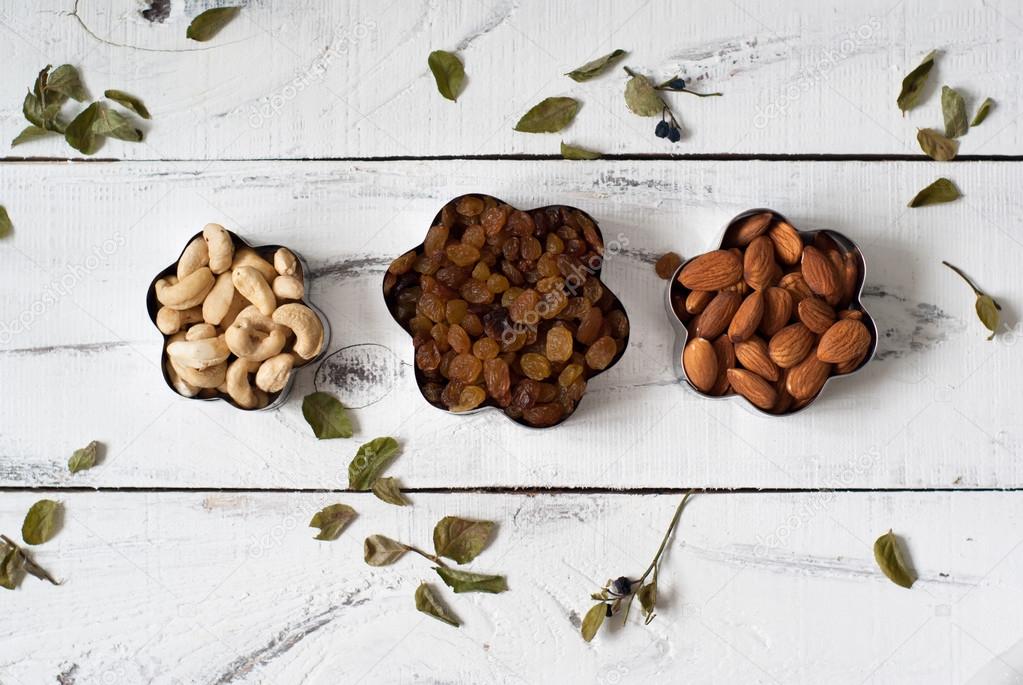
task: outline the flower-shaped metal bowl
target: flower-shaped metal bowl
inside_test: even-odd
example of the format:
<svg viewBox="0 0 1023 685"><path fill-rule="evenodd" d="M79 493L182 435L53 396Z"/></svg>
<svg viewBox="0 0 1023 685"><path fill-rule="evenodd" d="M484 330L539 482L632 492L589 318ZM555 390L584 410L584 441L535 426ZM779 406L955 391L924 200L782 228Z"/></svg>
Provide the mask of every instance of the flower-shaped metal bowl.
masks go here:
<svg viewBox="0 0 1023 685"><path fill-rule="evenodd" d="M604 261L622 248L618 242L606 243L596 221L587 212L565 205L550 205L523 211L534 217L562 211L577 212L590 222L598 243L604 247L600 258L588 260L585 266L588 278L592 278L600 284L608 300L607 306L601 306L605 313L619 309L625 317L626 330L616 353L610 362L602 370L592 370L586 378L587 383L597 376L609 370L619 362L628 346L628 315L619 298L599 279ZM582 398L580 398L571 412L564 413L557 421L548 426L532 425L520 417L510 415L487 394L486 400L476 408L466 411L452 411L441 402L431 400L424 388L431 382L413 361L417 386L426 401L438 409L455 415L468 415L489 410L499 411L513 421L525 427L535 429L550 428L561 424L577 411ZM382 287L385 303L392 317L412 338L416 337L398 314L398 294L402 289L420 284L420 275L414 271L398 277L389 271L384 276ZM509 205L500 199L480 193L475 193L452 198L437 214L427 229L443 222L445 212L461 199L471 197L478 198L489 204ZM410 250L418 256L425 255L425 240ZM579 351L580 342L574 341L576 351ZM555 383L557 378L552 373L552 378Z"/></svg>
<svg viewBox="0 0 1023 685"><path fill-rule="evenodd" d="M323 343L319 354L293 370L284 388L278 392L269 395L269 402L265 407L249 409L240 406L228 396L220 394L198 394L193 397L188 397L177 392L167 370L167 356L165 344L161 346L161 370L167 387L176 395L188 399L202 401L224 401L242 411L261 411L273 409L281 405L289 395L299 368L307 366L323 358L329 346L331 335L329 323L323 312L307 299L310 285L309 268L302 256L288 248L296 258L301 266L305 296L300 302L310 308L318 317L323 327ZM162 306L156 297L156 282L162 278L176 274L178 263L190 243L204 234L200 231L189 238L177 259L158 273L152 280L147 291L146 303L149 316L164 343L167 338L157 326L157 313ZM232 231L227 231L231 237L236 251L243 247L252 249L261 257L272 264L275 251L286 246L276 245L253 246Z"/></svg>
<svg viewBox="0 0 1023 685"><path fill-rule="evenodd" d="M867 328L872 338L865 356L855 369L841 374L833 374L828 377L816 395L798 406L781 413L774 413L763 410L731 390L721 395L714 395L699 390L690 380L685 370L682 355L690 334L686 320L680 316L673 301L683 301L689 292L678 280L679 274L694 257L685 260L674 272L665 291L665 309L667 317L674 330L673 364L676 376L684 386L701 397L717 400L736 399L749 409L757 413L774 418L793 415L807 408L822 395L829 384L857 373L873 358L876 350L878 335L876 324L871 316L862 305L862 292L865 279L866 263L860 250L849 238L840 233L826 229L812 231L798 231L804 245L812 245L822 250L835 249L844 257L849 254L857 267L857 280L853 289L853 295L846 308L861 311L861 321ZM757 208L745 211L734 217L724 228L717 249L726 249L733 246L731 240L733 231L743 219L757 214L770 213L775 217L772 221L782 221L791 224L781 213L765 208Z"/></svg>

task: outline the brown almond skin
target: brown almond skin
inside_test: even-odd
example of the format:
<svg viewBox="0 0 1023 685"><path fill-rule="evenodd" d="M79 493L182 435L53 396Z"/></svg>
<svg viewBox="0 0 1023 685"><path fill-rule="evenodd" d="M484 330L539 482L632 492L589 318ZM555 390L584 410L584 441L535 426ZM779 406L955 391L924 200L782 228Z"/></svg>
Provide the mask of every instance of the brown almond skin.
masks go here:
<svg viewBox="0 0 1023 685"><path fill-rule="evenodd" d="M728 339L727 335L722 335L715 339L713 343L714 350L717 358L718 368L718 377L711 391L712 395L719 396L725 394L730 388L727 377L727 370L736 367L736 357L733 343Z"/></svg>
<svg viewBox="0 0 1023 685"><path fill-rule="evenodd" d="M791 294L782 287L770 287L762 292L764 309L759 329L765 337L770 338L789 323L793 310L793 300Z"/></svg>
<svg viewBox="0 0 1023 685"><path fill-rule="evenodd" d="M871 335L867 328L861 321L853 319L844 319L838 321L829 328L821 338L817 353L818 358L823 362L839 364L853 360L864 354L871 344Z"/></svg>
<svg viewBox="0 0 1023 685"><path fill-rule="evenodd" d="M771 212L766 212L746 217L732 224L727 231L726 243L732 246L745 246L749 244L755 239L766 232L773 218Z"/></svg>
<svg viewBox="0 0 1023 685"><path fill-rule="evenodd" d="M862 311L858 310L846 309L838 312L838 319L849 319L862 320Z"/></svg>
<svg viewBox="0 0 1023 685"><path fill-rule="evenodd" d="M837 271L828 256L815 247L811 246L805 246L801 260L801 273L807 285L813 292L826 298L833 296L840 291L840 284Z"/></svg>
<svg viewBox="0 0 1023 685"><path fill-rule="evenodd" d="M796 409L805 405L806 401L811 399L818 394L829 376L832 368L830 363L822 362L814 352L806 356L800 363L788 370L786 381L786 389L797 402L791 409Z"/></svg>
<svg viewBox="0 0 1023 685"><path fill-rule="evenodd" d="M695 315L702 312L714 297L716 293L711 291L695 290L690 292L685 301L685 308L688 313Z"/></svg>
<svg viewBox="0 0 1023 685"><path fill-rule="evenodd" d="M717 381L718 375L717 357L714 349L709 340L697 337L689 341L686 345L683 352L683 366L689 381L699 390L708 394Z"/></svg>
<svg viewBox="0 0 1023 685"><path fill-rule="evenodd" d="M835 321L836 317L834 309L824 301L816 297L810 297L802 300L797 307L798 315L801 322L814 333L821 334L828 330Z"/></svg>
<svg viewBox="0 0 1023 685"><path fill-rule="evenodd" d="M786 265L793 265L799 263L803 249L803 242L797 230L785 221L779 220L770 228L768 235L772 242L777 260Z"/></svg>
<svg viewBox="0 0 1023 685"><path fill-rule="evenodd" d="M797 305L802 299L813 295L813 291L810 289L799 270L783 275L778 285L786 290L792 298L793 305Z"/></svg>
<svg viewBox="0 0 1023 685"><path fill-rule="evenodd" d="M851 360L834 365L834 373L837 375L842 375L850 373L860 367L867 355L867 350L863 350L865 351L859 356Z"/></svg>
<svg viewBox="0 0 1023 685"><path fill-rule="evenodd" d="M678 277L678 281L688 289L712 291L728 287L742 278L743 268L741 260L733 253L727 250L717 250L705 253L693 259L683 267Z"/></svg>
<svg viewBox="0 0 1023 685"><path fill-rule="evenodd" d="M859 262L857 253L853 252L848 252L843 257L842 279L843 283L842 289L841 306L848 306L856 296L856 288L859 278Z"/></svg>
<svg viewBox="0 0 1023 685"><path fill-rule="evenodd" d="M758 375L750 371L742 369L728 369L727 374L730 385L735 391L756 406L766 411L771 410L777 399L777 392L771 384Z"/></svg>
<svg viewBox="0 0 1023 685"><path fill-rule="evenodd" d="M728 336L733 343L740 342L752 336L760 325L764 311L764 300L762 291L755 291L744 299L731 321L728 328Z"/></svg>
<svg viewBox="0 0 1023 685"><path fill-rule="evenodd" d="M745 252L743 266L743 280L754 290L761 290L774 284L776 279L779 275L777 266L775 261L773 244L768 236L759 236L750 243Z"/></svg>
<svg viewBox="0 0 1023 685"><path fill-rule="evenodd" d="M767 343L761 338L754 336L747 340L735 344L735 354L739 363L748 370L752 371L766 380L774 382L778 380L780 373L778 368L769 356Z"/></svg>
<svg viewBox="0 0 1023 685"><path fill-rule="evenodd" d="M779 380L775 382L774 386L777 393L777 399L770 411L775 414L784 414L789 411L795 400L788 391L786 385L788 375L791 370L785 369L780 372Z"/></svg>
<svg viewBox="0 0 1023 685"><path fill-rule="evenodd" d="M773 336L770 340L768 346L770 358L781 368L791 368L804 359L811 351L816 341L816 335L806 327L803 323L799 322L787 326Z"/></svg>
<svg viewBox="0 0 1023 685"><path fill-rule="evenodd" d="M727 291L720 291L696 319L694 329L696 336L711 339L715 338L725 331L741 303L742 299L738 293Z"/></svg>

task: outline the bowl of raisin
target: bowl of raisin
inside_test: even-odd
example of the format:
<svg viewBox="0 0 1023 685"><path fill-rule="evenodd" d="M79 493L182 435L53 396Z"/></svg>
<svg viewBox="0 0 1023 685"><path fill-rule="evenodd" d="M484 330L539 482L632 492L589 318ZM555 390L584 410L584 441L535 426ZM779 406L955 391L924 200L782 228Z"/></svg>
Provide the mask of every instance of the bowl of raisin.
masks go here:
<svg viewBox="0 0 1023 685"><path fill-rule="evenodd" d="M391 262L383 279L383 296L393 318L412 337L416 382L426 401L440 409L461 414L496 408L523 426L540 428L558 425L574 413L591 379L615 365L623 355L629 340L629 321L621 301L600 280L606 245L596 221L588 214L573 207L556 205L521 211L490 195L468 194L453 199L435 216L422 243Z"/></svg>

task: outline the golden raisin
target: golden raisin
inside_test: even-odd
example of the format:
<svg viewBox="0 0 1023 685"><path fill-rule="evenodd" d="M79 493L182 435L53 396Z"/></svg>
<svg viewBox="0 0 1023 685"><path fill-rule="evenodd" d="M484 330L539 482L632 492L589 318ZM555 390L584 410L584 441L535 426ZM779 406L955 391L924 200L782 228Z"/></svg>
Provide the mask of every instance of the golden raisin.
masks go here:
<svg viewBox="0 0 1023 685"><path fill-rule="evenodd" d="M478 379L482 369L482 362L477 358L471 354L459 354L452 359L448 369L448 377L452 380L458 381L464 383L473 383Z"/></svg>
<svg viewBox="0 0 1023 685"><path fill-rule="evenodd" d="M462 243L454 243L446 246L445 253L449 260L458 266L468 266L478 261L480 256L479 249L468 244Z"/></svg>
<svg viewBox="0 0 1023 685"><path fill-rule="evenodd" d="M482 360L488 360L496 358L500 352L500 346L493 338L485 337L474 342L472 346L472 351L475 356Z"/></svg>
<svg viewBox="0 0 1023 685"><path fill-rule="evenodd" d="M551 369L549 360L544 356L540 354L531 352L522 355L519 361L523 374L534 380L540 381L546 378L550 375Z"/></svg>
<svg viewBox="0 0 1023 685"><path fill-rule="evenodd" d="M558 326L549 330L546 339L546 356L550 361L557 362L564 362L571 358L574 343L571 332L566 328L562 326Z"/></svg>
<svg viewBox="0 0 1023 685"><path fill-rule="evenodd" d="M614 339L608 336L604 336L595 341L588 349L585 356L586 363L591 369L598 370L603 370L611 363L618 350L617 345Z"/></svg>

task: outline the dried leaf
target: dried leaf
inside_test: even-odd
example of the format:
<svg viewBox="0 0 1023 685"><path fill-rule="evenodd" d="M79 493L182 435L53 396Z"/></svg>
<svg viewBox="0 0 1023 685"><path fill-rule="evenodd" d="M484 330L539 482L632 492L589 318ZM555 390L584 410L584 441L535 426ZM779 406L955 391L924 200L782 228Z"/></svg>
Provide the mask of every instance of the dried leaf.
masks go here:
<svg viewBox="0 0 1023 685"><path fill-rule="evenodd" d="M399 452L399 446L396 440L390 437L380 437L362 445L353 459L349 466L349 487L354 490L368 490L379 475Z"/></svg>
<svg viewBox="0 0 1023 685"><path fill-rule="evenodd" d="M647 625L654 617L654 611L656 603L657 593L657 583L656 579L651 582L641 587L637 594L637 598L639 599L642 611L646 619Z"/></svg>
<svg viewBox="0 0 1023 685"><path fill-rule="evenodd" d="M353 434L352 426L343 406L336 398L326 392L315 392L303 398L302 412L305 419L313 430L315 436L319 439L348 438Z"/></svg>
<svg viewBox="0 0 1023 685"><path fill-rule="evenodd" d="M965 101L961 94L947 86L942 86L941 100L945 130L945 136L949 138L956 138L966 134L968 127L966 107Z"/></svg>
<svg viewBox="0 0 1023 685"><path fill-rule="evenodd" d="M592 160L599 159L602 155L602 153L567 144L562 141L560 147L562 157L567 160Z"/></svg>
<svg viewBox="0 0 1023 685"><path fill-rule="evenodd" d="M920 64L903 79L901 91L897 99L897 103L901 111L905 112L915 106L926 84L929 74L933 67L937 51L933 51L926 55Z"/></svg>
<svg viewBox="0 0 1023 685"><path fill-rule="evenodd" d="M23 130L17 137L12 140L11 147L24 143L37 139L57 133L35 125L30 125Z"/></svg>
<svg viewBox="0 0 1023 685"><path fill-rule="evenodd" d="M110 137L131 142L138 142L142 140L143 134L141 130L134 127L127 118L121 114L99 103L95 103L89 107L98 106L92 125L93 132L97 135Z"/></svg>
<svg viewBox="0 0 1023 685"><path fill-rule="evenodd" d="M12 590L16 589L20 584L24 576L24 563L25 559L20 549L16 546L3 542L0 546L0 587Z"/></svg>
<svg viewBox="0 0 1023 685"><path fill-rule="evenodd" d="M88 445L74 451L68 462L68 468L71 473L76 473L80 471L92 468L96 462L99 445L98 441L91 441Z"/></svg>
<svg viewBox="0 0 1023 685"><path fill-rule="evenodd" d="M628 107L635 114L646 117L660 115L666 106L663 100L653 85L646 77L626 69L631 77L626 84L625 93L625 100Z"/></svg>
<svg viewBox="0 0 1023 685"><path fill-rule="evenodd" d="M468 563L478 556L486 546L494 526L494 522L470 520L457 517L447 516L442 519L436 524L433 534L435 551L438 556L449 558L460 564Z"/></svg>
<svg viewBox="0 0 1023 685"><path fill-rule="evenodd" d="M224 7L207 10L196 16L190 24L186 32L186 37L199 42L204 42L213 38L230 22L234 19L241 10L240 6Z"/></svg>
<svg viewBox="0 0 1023 685"><path fill-rule="evenodd" d="M435 567L435 570L445 583L457 593L475 592L494 593L500 593L508 590L505 576L480 574L443 567Z"/></svg>
<svg viewBox="0 0 1023 685"><path fill-rule="evenodd" d="M962 195L949 178L939 178L928 186L919 191L909 203L908 206L912 208L950 202L959 198Z"/></svg>
<svg viewBox="0 0 1023 685"><path fill-rule="evenodd" d="M625 50L617 49L612 52L597 58L566 74L570 78L577 82L583 82L591 79L601 74L611 66L627 54Z"/></svg>
<svg viewBox="0 0 1023 685"><path fill-rule="evenodd" d="M150 113L140 99L123 91L110 89L105 91L104 96L114 101L145 119L151 119Z"/></svg>
<svg viewBox="0 0 1023 685"><path fill-rule="evenodd" d="M928 156L937 161L948 161L954 159L957 153L958 143L956 140L947 138L933 129L920 129L917 135L918 141L922 149Z"/></svg>
<svg viewBox="0 0 1023 685"><path fill-rule="evenodd" d="M61 505L58 501L44 499L36 502L27 513L22 528L22 537L27 544L34 545L42 544L50 540L57 533L58 515Z"/></svg>
<svg viewBox="0 0 1023 685"><path fill-rule="evenodd" d="M443 97L455 102L462 91L465 75L463 63L455 54L441 50L430 52L428 59L428 65L435 79L438 90Z"/></svg>
<svg viewBox="0 0 1023 685"><path fill-rule="evenodd" d="M441 604L436 596L428 585L425 582L420 584L415 594L415 602L417 610L440 620L453 626L458 627L462 623L445 606Z"/></svg>
<svg viewBox="0 0 1023 685"><path fill-rule="evenodd" d="M997 332L999 327L1000 319L1000 305L992 298L988 295L978 295L975 305L976 312L981 321L984 325L991 333L987 340L992 340Z"/></svg>
<svg viewBox="0 0 1023 685"><path fill-rule="evenodd" d="M101 139L96 133L93 126L101 107L100 103L93 103L78 114L67 126L64 134L67 142L75 149L87 155L94 154L99 147Z"/></svg>
<svg viewBox="0 0 1023 685"><path fill-rule="evenodd" d="M986 98L979 107L970 125L973 126L978 126L986 119L991 109L995 103L991 98Z"/></svg>
<svg viewBox="0 0 1023 685"><path fill-rule="evenodd" d="M338 503L326 507L314 514L308 527L320 528L320 532L316 535L314 539L327 541L336 540L347 525L357 516L357 512L350 506Z"/></svg>
<svg viewBox="0 0 1023 685"><path fill-rule="evenodd" d="M23 102L23 114L27 121L36 126L52 131L63 133L65 129L64 124L58 120L61 105L57 103L48 104L44 107L40 99L30 91Z"/></svg>
<svg viewBox="0 0 1023 685"><path fill-rule="evenodd" d="M604 622L606 613L606 604L602 603L598 603L588 610L583 619L581 627L582 638L589 643L595 636Z"/></svg>
<svg viewBox="0 0 1023 685"><path fill-rule="evenodd" d="M70 98L83 103L88 99L88 94L82 84L78 70L71 65L65 64L53 70L46 78L43 93L58 93L63 99ZM48 105L50 101L49 96L46 97Z"/></svg>
<svg viewBox="0 0 1023 685"><path fill-rule="evenodd" d="M0 238L3 238L9 235L13 229L13 225L11 220L5 207L0 204Z"/></svg>
<svg viewBox="0 0 1023 685"><path fill-rule="evenodd" d="M579 109L580 105L579 101L569 97L551 97L544 100L530 109L517 123L514 130L522 132L539 133L558 132L571 123Z"/></svg>
<svg viewBox="0 0 1023 685"><path fill-rule="evenodd" d="M897 539L893 532L890 530L885 534L879 537L874 544L874 554L876 562L882 571L891 581L904 588L910 588L915 580L905 561Z"/></svg>
<svg viewBox="0 0 1023 685"><path fill-rule="evenodd" d="M397 479L392 477L385 477L381 478L377 478L372 484L371 488L374 495L383 501L398 506L406 506L410 504L409 500L401 492L400 485Z"/></svg>
<svg viewBox="0 0 1023 685"><path fill-rule="evenodd" d="M394 563L410 550L408 546L382 535L371 535L364 540L364 561L371 566L386 566Z"/></svg>

